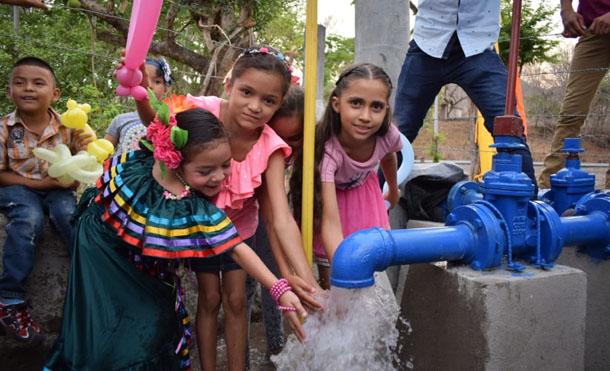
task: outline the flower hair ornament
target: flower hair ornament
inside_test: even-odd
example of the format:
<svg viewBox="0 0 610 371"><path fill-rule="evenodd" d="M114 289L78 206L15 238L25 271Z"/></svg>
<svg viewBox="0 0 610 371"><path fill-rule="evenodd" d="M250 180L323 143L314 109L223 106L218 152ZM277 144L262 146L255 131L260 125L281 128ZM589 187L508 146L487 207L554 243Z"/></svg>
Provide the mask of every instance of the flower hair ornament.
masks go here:
<svg viewBox="0 0 610 371"><path fill-rule="evenodd" d="M155 119L149 125L147 129L147 139L140 142L147 148L153 152L154 159L160 162L162 176L166 175L168 169L174 170L178 168L183 158L180 150L188 143L188 132L177 126L175 114L188 110L194 106L185 103L185 97L172 95L172 97L163 101L158 100L152 90L148 88L148 97L151 104L156 113Z"/></svg>

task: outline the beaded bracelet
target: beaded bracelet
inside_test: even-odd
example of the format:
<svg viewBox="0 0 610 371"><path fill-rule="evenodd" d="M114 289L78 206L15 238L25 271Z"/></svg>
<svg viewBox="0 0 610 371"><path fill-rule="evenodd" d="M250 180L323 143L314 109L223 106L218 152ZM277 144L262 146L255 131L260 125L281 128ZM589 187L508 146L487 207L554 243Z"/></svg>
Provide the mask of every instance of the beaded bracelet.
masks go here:
<svg viewBox="0 0 610 371"><path fill-rule="evenodd" d="M288 291L291 291L292 289L288 281L284 277L275 282L269 290L271 296L278 305L278 309L282 311L296 311L296 308L293 307L283 306L279 304L279 300L282 295Z"/></svg>

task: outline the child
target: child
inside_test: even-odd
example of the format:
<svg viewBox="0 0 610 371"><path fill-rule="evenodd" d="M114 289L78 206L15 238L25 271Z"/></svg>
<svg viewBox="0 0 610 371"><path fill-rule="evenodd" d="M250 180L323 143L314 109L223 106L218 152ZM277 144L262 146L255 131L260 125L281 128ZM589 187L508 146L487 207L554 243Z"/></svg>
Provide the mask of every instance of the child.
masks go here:
<svg viewBox="0 0 610 371"><path fill-rule="evenodd" d="M139 149L139 140L146 135L146 127L140 120L138 113L135 111L122 114L114 118L108 128L105 138L115 145L117 155L127 151ZM158 99L162 99L168 92L173 82L170 67L164 58L154 59L148 58L145 63L145 67L148 78L148 85Z"/></svg>
<svg viewBox="0 0 610 371"><path fill-rule="evenodd" d="M302 144L302 138L304 115L304 90L298 86L291 85L279 109L268 124L291 148L293 154L299 151ZM283 349L284 341L281 319L281 315L269 294L264 289L261 293L262 311L267 344L267 355L277 354ZM271 253L270 239L265 228L265 223L260 223L256 231L254 242L252 248L275 275L278 269ZM252 305L256 292L257 282L249 275L246 282L246 287L248 318L250 324ZM292 155L287 163L289 170L286 171L287 177L292 168Z"/></svg>
<svg viewBox="0 0 610 371"><path fill-rule="evenodd" d="M125 153L106 162L106 171L98 181L97 190L91 189L82 197L79 208L78 234L65 305L62 332L46 367L50 369L154 369L173 370L190 368L188 349L191 335L185 310L179 281L175 273L177 259L194 257L209 258L227 253L246 270L271 290L299 338L304 339L297 314L306 315L297 297L291 291L285 280L277 280L248 246L241 241L234 226L224 213L207 200L219 195L221 182L229 175L231 155L229 141L223 127L210 112L200 109L189 109L175 115L176 125L186 133L186 144L179 151L167 127L156 119L148 128L147 135L154 147L152 155L148 150Z"/></svg>
<svg viewBox="0 0 610 371"><path fill-rule="evenodd" d="M375 172L379 164L390 188L385 198L392 207L398 202L399 194L396 182L396 152L402 149L399 131L390 121L389 99L392 87L390 78L382 69L371 64L358 64L347 69L339 77L331 94L323 117L316 129L315 167L316 171L315 223L317 234L314 244L314 255L319 268L322 288L329 288L329 266L335 251L345 237L356 231L374 226L390 229L387 212ZM300 193L298 187L291 187L296 216L300 215L299 199ZM300 184L300 173L295 171L291 184Z"/></svg>
<svg viewBox="0 0 610 371"><path fill-rule="evenodd" d="M321 306L312 296L316 283L302 248L300 232L289 208L284 185L285 158L290 154L290 149L266 124L279 108L290 84L291 74L282 54L269 47L253 47L244 51L234 63L230 77L225 84L227 100L216 97L187 97L186 102L208 110L220 119L231 139L231 177L223 183L222 188L215 200L216 206L223 209L235 224L241 238L247 241L254 235L258 224L258 202L269 227L277 238L281 251L273 249L281 274L290 280L300 298L313 307ZM191 267L197 274L199 293L197 320L197 334L202 368L206 370L216 370L216 348L217 318L221 301L224 308L228 366L230 370L241 370L245 369L246 345L246 321L245 272L228 257L223 256L213 259L192 262ZM141 117L145 123L151 118L152 109L147 101L141 101L136 104Z"/></svg>
<svg viewBox="0 0 610 371"><path fill-rule="evenodd" d="M50 220L67 246L71 245L73 230L70 220L76 204L75 189L76 183L65 185L47 175L48 163L34 157L32 150L37 147L52 148L61 143L68 145L74 153L86 146L86 141L78 133L62 125L59 116L50 106L59 99L60 93L53 70L47 62L35 57L27 57L19 60L14 64L9 78L8 97L16 105L16 110L1 119L0 132L0 209L8 218L6 229L7 237L4 245L3 272L0 278L0 324L4 330L23 342L34 344L42 339L39 326L32 320L25 304L25 282L33 267L36 241L43 229L44 212L48 212Z"/></svg>

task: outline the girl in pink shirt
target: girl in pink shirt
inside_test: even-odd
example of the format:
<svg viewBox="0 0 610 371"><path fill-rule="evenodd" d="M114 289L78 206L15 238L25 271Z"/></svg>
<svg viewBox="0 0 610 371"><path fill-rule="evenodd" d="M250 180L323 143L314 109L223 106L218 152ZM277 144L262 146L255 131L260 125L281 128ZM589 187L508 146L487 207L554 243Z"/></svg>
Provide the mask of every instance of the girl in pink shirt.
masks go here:
<svg viewBox="0 0 610 371"><path fill-rule="evenodd" d="M282 54L270 47L253 47L245 50L237 59L225 84L226 99L215 97L199 97L187 96L183 104L204 108L219 118L229 135L232 158L230 165L231 175L220 185L221 189L214 203L225 211L235 225L240 236L247 244L257 229L259 203L271 238L271 247L282 275L288 279L297 294L312 307L320 307L312 295L316 283L303 251L299 229L290 211L284 185L285 158L290 155L290 147L266 124L279 108L290 84L291 74ZM194 259L190 265L197 274L199 293L197 317L197 334L202 370L216 370L216 346L217 316L222 302L225 316L225 335L229 371L246 369L245 362L247 329L246 320L245 272L233 260L224 258ZM143 122L148 122L154 117L150 104L145 101L136 103Z"/></svg>
<svg viewBox="0 0 610 371"><path fill-rule="evenodd" d="M343 239L352 233L365 228L378 227L390 229L384 197L393 208L400 198L396 180L397 168L396 152L402 148L399 131L390 121L389 99L392 87L390 77L380 68L371 64L359 64L349 68L341 74L331 95L323 117L316 129L315 161L316 165L315 225L314 252L320 275L320 282L323 288L328 288L329 266L335 251ZM295 172L290 184L295 208L295 216L300 216L298 187L292 186L300 183L300 172ZM383 197L375 169L380 165L389 186L389 192Z"/></svg>

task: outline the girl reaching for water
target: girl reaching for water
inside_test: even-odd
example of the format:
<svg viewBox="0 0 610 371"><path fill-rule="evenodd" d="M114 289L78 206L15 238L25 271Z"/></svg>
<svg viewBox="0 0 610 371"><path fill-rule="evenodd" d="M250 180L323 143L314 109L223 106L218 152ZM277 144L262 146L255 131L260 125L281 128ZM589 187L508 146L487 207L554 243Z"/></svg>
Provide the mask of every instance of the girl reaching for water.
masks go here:
<svg viewBox="0 0 610 371"><path fill-rule="evenodd" d="M201 97L187 96L186 103L207 109L219 118L229 135L231 150L230 177L221 184L219 193L215 200L215 205L224 210L234 223L241 238L247 240L254 235L258 224L258 207L259 203L271 235L277 236L277 243L271 245L281 273L289 280L300 298L311 307L320 308L319 303L312 297L317 285L312 272L306 261L301 242L300 231L291 213L285 191L284 180L285 159L290 153L290 149L266 123L279 108L290 85L291 77L290 69L283 55L270 47L261 46L244 50L234 63L225 85L226 99L211 96ZM192 261L191 266L196 273L199 286L199 304L197 318L197 332L202 368L208 370L216 370L216 350L217 316L222 302L225 315L225 334L229 370L243 370L245 366L246 342L246 323L245 272L233 261L224 256L213 259ZM143 122L148 122L154 113L148 101L137 102L139 112Z"/></svg>
<svg viewBox="0 0 610 371"><path fill-rule="evenodd" d="M358 64L347 69L340 75L330 96L323 118L316 128L315 162L316 180L316 192L314 211L316 236L314 240L314 255L319 268L322 287L328 288L330 263L337 248L344 238L352 233L365 228L378 227L389 229L389 222L384 197L393 208L400 198L396 182L397 161L395 152L400 151L402 147L399 131L390 121L391 114L388 102L392 87L390 77L380 68L371 64ZM295 172L291 180L291 191L296 216L300 216L300 196L301 173ZM384 196L381 192L375 170L380 165L389 186L389 192Z"/></svg>
<svg viewBox="0 0 610 371"><path fill-rule="evenodd" d="M148 149L125 153L106 162L105 172L98 181L97 189L88 189L81 199L77 213L78 219L77 235L64 311L61 334L47 365L47 369L153 369L174 370L190 368L188 349L191 336L180 284L175 272L179 260L183 258L211 258L227 254L272 292L298 336L304 338L297 315L307 315L285 280L277 280L239 236L236 229L224 212L208 201L219 195L221 183L230 171L231 151L226 131L215 116L205 110L197 108L178 113L164 122L158 118L149 126L147 135L152 143L152 154Z"/></svg>

